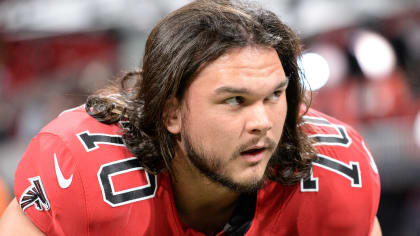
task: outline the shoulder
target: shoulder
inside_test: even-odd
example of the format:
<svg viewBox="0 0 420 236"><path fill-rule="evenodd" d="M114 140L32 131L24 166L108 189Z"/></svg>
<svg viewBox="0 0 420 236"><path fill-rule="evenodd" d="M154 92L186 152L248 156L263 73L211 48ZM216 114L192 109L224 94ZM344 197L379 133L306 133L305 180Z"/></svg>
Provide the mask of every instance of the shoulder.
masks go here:
<svg viewBox="0 0 420 236"><path fill-rule="evenodd" d="M21 160L17 174L19 174L21 169L31 168L41 174L50 174L55 178L58 170L64 173L74 173L83 174L86 169L95 169L95 167L104 163L120 160L132 156L125 147L122 137L122 127L118 124L107 125L99 122L89 116L83 105L63 112L43 128L32 140L25 152Z"/></svg>
<svg viewBox="0 0 420 236"><path fill-rule="evenodd" d="M127 209L123 207L130 203L148 199L155 196L157 187L157 177L147 173L140 167L136 157L131 154L125 146L122 137L123 124L117 124L109 125L100 123L88 115L83 106L66 111L61 114L42 129L38 135L31 141L20 162L15 174L15 191L16 197L23 211L44 233L78 235L85 235L91 224L106 222L112 219L123 221L131 216L124 213ZM110 224L108 228L96 229L92 232L115 232L119 230L116 224ZM148 209L144 203L138 209Z"/></svg>
<svg viewBox="0 0 420 236"><path fill-rule="evenodd" d="M122 139L114 138L113 140L105 137L121 137L123 126L122 122L110 125L98 122L86 113L84 105L78 107L64 111L56 118L48 124L40 131L39 135L50 134L59 137L70 146L79 144L77 142L73 142L75 137L79 139L81 143L85 146L86 151L90 151L94 148L98 148L97 143L111 144L120 146L124 146Z"/></svg>
<svg viewBox="0 0 420 236"><path fill-rule="evenodd" d="M42 153L54 152L55 159L58 159L58 163L62 162L70 162L76 170L80 171L87 167L94 167L101 164L120 160L126 157L134 157L126 148L122 136L124 123L106 124L97 121L86 113L84 105L78 107L62 112L59 116L46 125L33 140L32 143L37 143L42 147ZM28 149L31 150L31 144ZM49 158L40 158L42 160Z"/></svg>
<svg viewBox="0 0 420 236"><path fill-rule="evenodd" d="M315 110L311 109L303 118L304 123L301 128L314 140L314 145L317 150L317 157L313 162L313 172L312 176L316 174L328 176L327 180L322 180L327 182L330 187L332 183L340 185L343 189L347 186L352 187L349 189L363 189L362 193L367 193L374 192L378 195L379 185L379 175L377 167L368 147L363 139L356 130L347 124L334 118ZM312 180L302 181L301 186L302 191L319 191L322 184L313 177Z"/></svg>
<svg viewBox="0 0 420 236"><path fill-rule="evenodd" d="M303 122L304 124L303 129L307 134L312 135L318 134L314 137L321 137L323 133L325 137L328 135L332 137L331 135L335 135L336 137L347 136L351 135L353 138L357 138L356 142L357 141L361 141L362 139L356 130L352 127L344 122L313 109L309 109L307 113L303 117ZM351 144L352 140L342 140L336 139L336 141L343 145L347 146ZM324 138L320 140L325 140Z"/></svg>
<svg viewBox="0 0 420 236"><path fill-rule="evenodd" d="M319 233L327 232L333 234L346 231L350 235L356 235L367 234L371 230L378 207L380 194L380 182L378 170L367 144L354 128L341 121L315 110L310 109L303 119L305 124L301 127L314 141L314 145L317 150L317 156L312 165L312 173L309 179L301 181L296 197L301 200L305 199L304 207L309 211L301 214L308 214L317 219L313 221L315 227L323 222L325 226Z"/></svg>
<svg viewBox="0 0 420 236"><path fill-rule="evenodd" d="M372 173L371 177L378 178L378 170L368 146L360 135L354 128L343 122L313 109L310 109L307 114L303 118L303 123L302 128L314 141L314 145L318 152L318 158L314 162L315 165L321 165L333 162L340 166L340 163L347 163L349 167L360 169L361 165L369 168L365 168L366 174ZM358 176L348 177L355 181L351 183L355 186L359 186L362 184L357 181ZM340 169L344 168L342 165ZM357 168L355 166L357 163Z"/></svg>
<svg viewBox="0 0 420 236"><path fill-rule="evenodd" d="M380 183L378 171L373 158L365 142L355 129L345 123L310 108L303 118L304 122L301 127L308 136L314 139L314 146L317 151L317 156L312 163L312 172L310 178L303 180L296 186L285 186L272 182L260 193L259 203L261 214L273 217L273 227L280 230L278 235L293 235L297 234L310 235L367 235L372 228L378 207L380 192Z"/></svg>

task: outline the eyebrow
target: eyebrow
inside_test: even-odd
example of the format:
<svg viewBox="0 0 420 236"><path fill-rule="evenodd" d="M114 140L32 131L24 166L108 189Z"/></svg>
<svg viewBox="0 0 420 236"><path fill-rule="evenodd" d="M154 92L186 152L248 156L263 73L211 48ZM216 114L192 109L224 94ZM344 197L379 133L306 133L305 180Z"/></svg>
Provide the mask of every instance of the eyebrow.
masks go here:
<svg viewBox="0 0 420 236"><path fill-rule="evenodd" d="M223 86L216 89L215 92L218 95L227 93L234 94L248 94L252 92L249 89L245 88L237 88L229 86ZM287 86L289 82L289 78L287 77L285 77L285 79L277 85L274 89L275 90L285 87L287 87Z"/></svg>

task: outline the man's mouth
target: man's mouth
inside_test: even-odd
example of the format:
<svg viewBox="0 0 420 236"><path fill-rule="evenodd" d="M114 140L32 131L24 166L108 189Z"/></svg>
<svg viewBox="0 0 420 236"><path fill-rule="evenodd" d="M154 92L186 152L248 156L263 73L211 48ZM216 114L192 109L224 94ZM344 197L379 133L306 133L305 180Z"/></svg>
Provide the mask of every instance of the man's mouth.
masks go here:
<svg viewBox="0 0 420 236"><path fill-rule="evenodd" d="M258 148L252 148L247 150L240 153L242 155L256 155L260 153L265 151L266 149L265 147L262 147Z"/></svg>
<svg viewBox="0 0 420 236"><path fill-rule="evenodd" d="M265 156L267 148L265 147L253 147L241 152L240 151L240 156L243 158L248 162L252 163L256 163L262 160Z"/></svg>

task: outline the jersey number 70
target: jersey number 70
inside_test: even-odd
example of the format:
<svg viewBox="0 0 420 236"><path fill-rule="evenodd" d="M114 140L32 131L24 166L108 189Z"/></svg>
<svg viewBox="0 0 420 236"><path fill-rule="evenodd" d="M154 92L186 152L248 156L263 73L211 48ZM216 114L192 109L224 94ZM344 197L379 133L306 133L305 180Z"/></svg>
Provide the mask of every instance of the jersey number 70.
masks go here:
<svg viewBox="0 0 420 236"><path fill-rule="evenodd" d="M132 157L130 158L124 159L104 164L99 168L97 175L99 183L101 188L104 201L113 207L115 207L147 199L154 197L157 189L157 176L147 173L139 164L137 157ZM98 144L120 146L125 146L122 137L117 135L101 134L91 134L87 131L77 134L79 139L84 146L87 152L89 152L99 148ZM113 176L127 173L133 171L142 171L145 175L148 184L120 191L116 191L112 179Z"/></svg>
<svg viewBox="0 0 420 236"><path fill-rule="evenodd" d="M322 118L316 117L304 116L304 123L316 126L325 126L330 127L336 130L337 134L318 134L308 135L316 141L315 146L325 145L332 146L340 146L348 148L352 143L352 139L348 134L345 126L330 123L328 120ZM317 159L313 161L312 165L334 172L348 179L352 187L362 187L360 167L358 162L349 161L349 164L345 163L323 154L317 154ZM312 171L310 178L305 180L301 180L301 192L318 192L319 188L318 183L318 178L313 176L313 172ZM370 158L370 165L377 174L377 169L369 152L363 143L363 146Z"/></svg>

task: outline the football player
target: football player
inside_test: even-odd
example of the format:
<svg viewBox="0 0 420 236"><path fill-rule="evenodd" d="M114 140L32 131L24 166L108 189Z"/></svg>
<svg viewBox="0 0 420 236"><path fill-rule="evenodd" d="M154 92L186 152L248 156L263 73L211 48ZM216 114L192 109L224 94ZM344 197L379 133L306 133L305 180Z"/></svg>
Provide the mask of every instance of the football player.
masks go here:
<svg viewBox="0 0 420 236"><path fill-rule="evenodd" d="M49 124L32 140L19 165L15 175L15 188L16 200L11 203L1 223L2 235L349 235L380 235L380 228L376 218L380 189L378 170L365 143L355 130L340 121L309 108L304 103L304 93L297 60L301 53L301 46L296 34L272 13L250 3L233 1L199 0L191 3L167 16L156 25L148 37L141 71L132 72L123 77L120 86L111 86L89 97L86 104L63 113ZM134 80L135 86L128 86Z"/></svg>

